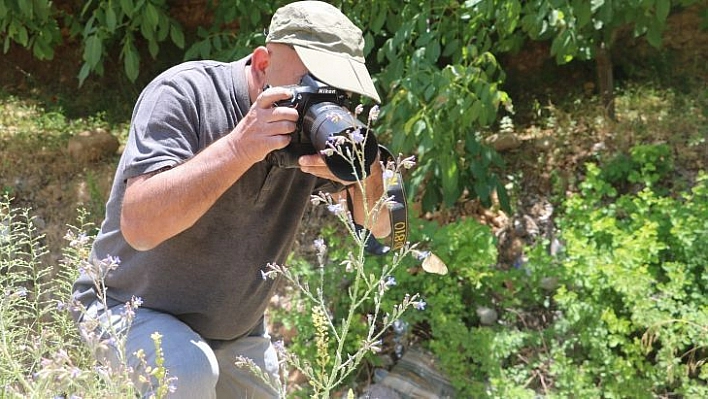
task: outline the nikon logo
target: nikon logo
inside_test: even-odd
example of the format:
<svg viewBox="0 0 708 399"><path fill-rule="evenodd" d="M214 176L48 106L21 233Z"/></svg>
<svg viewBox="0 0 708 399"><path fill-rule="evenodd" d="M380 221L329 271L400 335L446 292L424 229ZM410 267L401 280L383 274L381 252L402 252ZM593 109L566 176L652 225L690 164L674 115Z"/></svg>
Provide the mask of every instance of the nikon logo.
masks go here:
<svg viewBox="0 0 708 399"><path fill-rule="evenodd" d="M319 95L320 94L336 94L336 89L326 88L322 88L318 90Z"/></svg>

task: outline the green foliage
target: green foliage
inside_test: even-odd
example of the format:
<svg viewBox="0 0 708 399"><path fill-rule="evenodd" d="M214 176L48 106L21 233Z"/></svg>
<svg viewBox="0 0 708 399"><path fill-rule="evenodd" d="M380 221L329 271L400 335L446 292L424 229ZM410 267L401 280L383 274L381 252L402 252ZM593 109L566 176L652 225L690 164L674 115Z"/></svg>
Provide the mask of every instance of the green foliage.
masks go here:
<svg viewBox="0 0 708 399"><path fill-rule="evenodd" d="M507 206L504 188L494 170L502 165L501 158L491 149L482 144L481 128L489 126L494 122L500 105L511 109L511 102L505 92L499 89L504 75L493 53L511 45L503 40L513 29L513 23L508 16L514 12L505 6L495 9L496 2L464 2L435 1L431 3L377 3L373 5L357 2L350 11L366 29L365 34L369 42L376 43L375 63L382 69L377 76L378 84L388 96L388 101L383 108L382 115L385 125L384 137L389 140L396 151L416 154L419 166L414 170L408 186L412 196L421 195L424 209L429 210L442 206L452 206L466 190L489 205L494 192L501 194L502 205ZM498 42L492 39L495 34L503 39ZM496 25L492 22L498 16L501 22Z"/></svg>
<svg viewBox="0 0 708 399"><path fill-rule="evenodd" d="M159 43L169 40L179 48L185 47L185 40L182 28L169 14L169 8L165 0L146 0L142 1L126 0L115 1L109 0L86 1L80 15L75 16L74 29L80 29L84 44L83 59L83 64L79 74L79 80L81 84L93 72L103 74L103 63L106 58L109 48L117 41L120 46L120 54L127 77L132 81L136 80L139 74L141 54L137 47L141 40L147 41L149 54L154 59L159 53Z"/></svg>
<svg viewBox="0 0 708 399"><path fill-rule="evenodd" d="M685 6L695 3L695 0L665 0L585 1L579 0L563 2L551 0L523 1L523 9L520 24L521 28L533 40L551 40L551 54L556 57L557 63L566 63L576 58L587 60L593 59L599 47L612 48L618 29L631 27L634 37L644 36L651 45L656 47L660 46L667 19L672 8L676 6Z"/></svg>
<svg viewBox="0 0 708 399"><path fill-rule="evenodd" d="M579 194L566 199L560 228L564 249L560 255L550 256L544 242L526 250L528 261L518 268L502 269L495 264L496 251L492 233L474 220L462 220L441 226L433 222L416 222L414 238L445 260L451 272L445 276L426 274L409 262L394 275L398 283L391 292L416 290L427 303L426 311L408 314L405 319L426 337L426 343L437 356L461 397L535 397L539 394L551 397L655 397L675 394L685 397L705 396L707 372L705 368L708 321L705 293L707 286L704 267L708 259L701 247L708 237L708 175L703 173L690 191L673 198L651 189L669 178L664 147L639 145L631 151L636 175L635 184L644 188L621 195L604 177L607 173L590 163ZM491 324L483 322L482 315L492 309L498 313L498 320Z"/></svg>
<svg viewBox="0 0 708 399"><path fill-rule="evenodd" d="M630 149L629 154L619 154L610 159L607 164L602 170L601 176L603 180L613 185L614 188L620 190L628 184L644 186L650 187L656 190L660 190L659 182L666 182L666 178L674 169L674 164L672 151L671 147L665 144L641 144L635 146Z"/></svg>
<svg viewBox="0 0 708 399"><path fill-rule="evenodd" d="M577 379L570 370L558 370L554 372L570 389L583 390L595 389L606 397L651 397L675 394L685 396L705 396L705 374L703 370L706 343L705 332L707 327L704 268L707 258L699 249L708 237L708 224L705 217L708 213L708 177L704 173L690 192L677 199L660 196L646 188L635 195L627 194L608 205L608 201L614 193L601 178L601 170L588 164L588 176L581 195L568 199L561 227L566 244L567 258L563 263L564 284L554 298L563 316L554 325L554 337L561 344L552 359L568 367L581 369L588 378ZM616 378L597 383L595 379L602 375L612 375Z"/></svg>
<svg viewBox="0 0 708 399"><path fill-rule="evenodd" d="M31 50L34 57L40 60L48 60L53 58L56 45L61 43L62 39L59 29L58 20L61 14L55 9L52 1L44 0L27 1L23 0L1 0L0 5L0 36L3 40L3 52L7 53L12 42Z"/></svg>

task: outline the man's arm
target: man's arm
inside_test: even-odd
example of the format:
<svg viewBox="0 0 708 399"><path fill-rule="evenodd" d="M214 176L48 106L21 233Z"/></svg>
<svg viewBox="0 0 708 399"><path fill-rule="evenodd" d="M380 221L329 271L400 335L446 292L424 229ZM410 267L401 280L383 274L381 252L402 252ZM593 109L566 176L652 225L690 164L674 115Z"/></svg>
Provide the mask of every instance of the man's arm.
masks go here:
<svg viewBox="0 0 708 399"><path fill-rule="evenodd" d="M247 114L232 131L184 163L162 172L142 175L128 180L121 212L121 231L127 242L137 250L149 250L190 227L201 218L223 193L232 185L255 163L263 159L271 151L285 147L290 142L290 134L295 128L298 115L296 110L286 107L272 107L275 102L289 98L292 92L281 88L272 88L260 94Z"/></svg>

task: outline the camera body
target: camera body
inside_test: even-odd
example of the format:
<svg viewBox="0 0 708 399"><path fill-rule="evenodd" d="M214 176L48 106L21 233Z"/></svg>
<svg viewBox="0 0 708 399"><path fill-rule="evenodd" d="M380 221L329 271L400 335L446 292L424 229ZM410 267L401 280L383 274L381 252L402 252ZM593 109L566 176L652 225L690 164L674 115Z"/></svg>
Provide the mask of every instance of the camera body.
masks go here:
<svg viewBox="0 0 708 399"><path fill-rule="evenodd" d="M298 85L292 86L293 95L290 99L277 102L275 106L285 106L294 108L298 111L299 117L296 130L292 134L291 143L283 149L271 152L267 158L270 163L278 167L291 168L299 168L298 161L299 156L318 153L322 154L329 169L338 178L345 181L355 181L370 173L370 168L378 153L378 143L373 133L347 109L349 98L346 92L327 85L307 73ZM329 148L333 151L324 151Z"/></svg>

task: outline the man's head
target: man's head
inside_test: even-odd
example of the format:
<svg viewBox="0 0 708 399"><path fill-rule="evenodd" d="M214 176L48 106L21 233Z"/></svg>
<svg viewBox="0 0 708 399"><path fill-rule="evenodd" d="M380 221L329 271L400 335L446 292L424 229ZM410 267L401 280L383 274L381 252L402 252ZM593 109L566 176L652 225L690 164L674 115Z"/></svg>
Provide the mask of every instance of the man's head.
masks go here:
<svg viewBox="0 0 708 399"><path fill-rule="evenodd" d="M363 54L364 42L361 30L334 6L320 1L299 1L279 8L273 16L266 39L266 44L276 43L292 46L302 62L312 75L329 85L341 89L361 94L380 102L381 101L366 67Z"/></svg>

